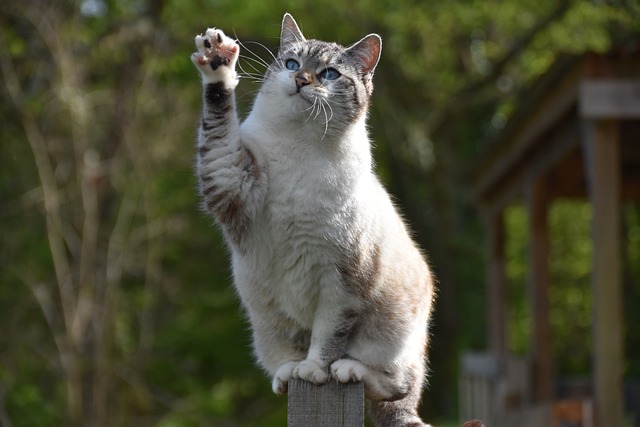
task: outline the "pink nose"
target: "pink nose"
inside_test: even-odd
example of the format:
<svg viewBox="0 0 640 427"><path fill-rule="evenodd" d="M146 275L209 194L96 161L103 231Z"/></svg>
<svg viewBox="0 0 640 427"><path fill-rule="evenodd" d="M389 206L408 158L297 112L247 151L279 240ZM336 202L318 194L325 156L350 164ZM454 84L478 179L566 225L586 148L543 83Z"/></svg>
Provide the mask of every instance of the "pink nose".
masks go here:
<svg viewBox="0 0 640 427"><path fill-rule="evenodd" d="M302 74L295 77L296 87L300 88L311 83L310 77L307 72Z"/></svg>

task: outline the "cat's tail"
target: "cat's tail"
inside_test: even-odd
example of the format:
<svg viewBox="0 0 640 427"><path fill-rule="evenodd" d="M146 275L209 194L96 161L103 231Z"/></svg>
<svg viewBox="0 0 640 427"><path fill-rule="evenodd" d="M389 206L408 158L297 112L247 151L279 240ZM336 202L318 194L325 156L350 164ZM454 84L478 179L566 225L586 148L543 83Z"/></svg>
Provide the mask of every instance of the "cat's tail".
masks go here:
<svg viewBox="0 0 640 427"><path fill-rule="evenodd" d="M372 421L375 427L432 427L423 422L417 413L417 408L420 398L420 388L418 388L400 400L392 401L387 401L371 402L370 409Z"/></svg>

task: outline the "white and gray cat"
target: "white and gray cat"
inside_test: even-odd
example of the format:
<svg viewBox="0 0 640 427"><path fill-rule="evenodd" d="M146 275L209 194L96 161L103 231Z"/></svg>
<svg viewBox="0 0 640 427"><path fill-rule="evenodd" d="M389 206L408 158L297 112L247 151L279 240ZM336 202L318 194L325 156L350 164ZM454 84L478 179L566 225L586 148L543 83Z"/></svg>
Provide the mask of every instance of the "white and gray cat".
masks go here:
<svg viewBox="0 0 640 427"><path fill-rule="evenodd" d="M195 39L197 50L191 58L200 72L203 84L203 111L198 135L197 172L204 206L220 224L231 252L234 282L251 324L255 354L260 365L272 376L272 388L278 395L286 392L289 379L298 378L320 384L334 379L340 382L363 381L375 426L425 426L416 412L424 382L429 320L434 296L433 279L428 266L387 194L372 170L371 149L365 121L373 88L372 77L381 53L381 37L372 33L348 48L332 43L305 39L291 14L284 14L278 56L268 68L250 114L241 124L237 116L234 94L239 79L235 69L241 46L214 27Z"/></svg>

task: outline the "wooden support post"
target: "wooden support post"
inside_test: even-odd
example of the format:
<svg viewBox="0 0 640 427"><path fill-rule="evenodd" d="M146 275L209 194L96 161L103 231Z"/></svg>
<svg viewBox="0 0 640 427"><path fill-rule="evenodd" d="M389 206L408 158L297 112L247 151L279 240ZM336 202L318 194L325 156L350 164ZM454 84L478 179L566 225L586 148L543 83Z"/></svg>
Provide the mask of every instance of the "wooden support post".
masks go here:
<svg viewBox="0 0 640 427"><path fill-rule="evenodd" d="M340 384L334 381L321 385L315 385L309 382L293 378L289 383L288 396L288 427L364 427L364 388L363 383L356 383Z"/></svg>
<svg viewBox="0 0 640 427"><path fill-rule="evenodd" d="M500 213L488 215L486 228L488 233L486 237L487 245L487 277L486 281L487 291L487 313L489 344L490 349L498 355L502 355L506 354L506 337L505 326L507 321L506 316L506 283L505 260L505 228L504 224L503 213Z"/></svg>
<svg viewBox="0 0 640 427"><path fill-rule="evenodd" d="M553 397L553 354L551 342L551 328L549 320L549 302L548 291L550 282L548 265L549 249L549 234L547 218L549 201L548 190L548 180L543 174L532 178L528 191L529 239L530 243L529 254L529 281L533 326L532 336L533 342L532 350L533 368L533 396L535 402L549 402Z"/></svg>
<svg viewBox="0 0 640 427"><path fill-rule="evenodd" d="M621 270L620 205L620 184L621 166L618 122L612 120L586 121L583 140L590 195L593 212L592 224L593 246L593 271L592 275L595 343L594 355L595 377L594 382L597 425L616 427L622 426L624 417L622 383L624 361L623 342L623 323L622 316L623 308Z"/></svg>

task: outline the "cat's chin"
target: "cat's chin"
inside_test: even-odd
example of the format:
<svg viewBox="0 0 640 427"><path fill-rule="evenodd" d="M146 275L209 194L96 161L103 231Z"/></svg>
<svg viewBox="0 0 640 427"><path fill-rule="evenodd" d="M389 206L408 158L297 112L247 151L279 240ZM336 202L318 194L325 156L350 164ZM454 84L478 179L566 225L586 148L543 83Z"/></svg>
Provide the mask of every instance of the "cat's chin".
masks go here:
<svg viewBox="0 0 640 427"><path fill-rule="evenodd" d="M302 92L295 91L291 93L288 96L294 100L299 100L304 102L308 104L312 104L313 100L311 96L306 94Z"/></svg>

